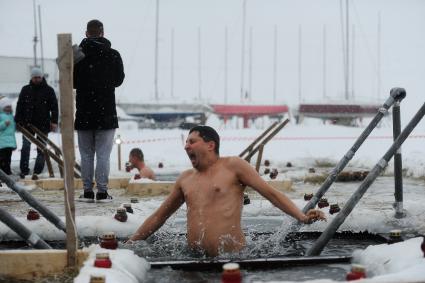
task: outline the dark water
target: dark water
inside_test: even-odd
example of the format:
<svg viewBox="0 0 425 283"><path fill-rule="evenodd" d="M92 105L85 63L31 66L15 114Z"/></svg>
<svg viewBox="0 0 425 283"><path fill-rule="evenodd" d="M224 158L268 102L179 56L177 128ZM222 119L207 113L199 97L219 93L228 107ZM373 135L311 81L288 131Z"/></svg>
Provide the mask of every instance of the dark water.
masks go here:
<svg viewBox="0 0 425 283"><path fill-rule="evenodd" d="M234 261L267 258L298 257L303 256L305 252L314 242L320 236L320 232L298 232L280 236L277 231L259 232L253 230L246 233L247 245L245 250L238 254L226 255L215 258L208 258L203 255L195 255L188 251L184 233L158 233L147 241L141 241L131 246L126 246L120 243L121 247L133 249L137 255L144 257L150 262L176 261L180 260L211 261L223 259L230 259ZM259 269L247 267L241 269L244 282L284 280L300 281L325 278L330 278L336 280L344 280L346 274L350 267L349 263L316 264L308 263L270 268L264 267ZM326 247L322 253L323 256L350 256L353 250L363 248L373 244L379 244L385 242L385 238L378 235L363 233L342 232L336 234ZM152 283L157 282L220 282L221 269L194 271L172 269L170 266L161 268L152 268L147 275L146 282ZM35 282L53 282L72 282L72 276L68 274L41 279ZM85 238L80 241L81 247L100 242L98 238ZM53 248L64 248L64 242L48 242ZM16 242L10 248L28 248L25 244ZM0 282L9 282L22 283L31 281L12 281L0 278ZM4 242L0 248L5 248Z"/></svg>

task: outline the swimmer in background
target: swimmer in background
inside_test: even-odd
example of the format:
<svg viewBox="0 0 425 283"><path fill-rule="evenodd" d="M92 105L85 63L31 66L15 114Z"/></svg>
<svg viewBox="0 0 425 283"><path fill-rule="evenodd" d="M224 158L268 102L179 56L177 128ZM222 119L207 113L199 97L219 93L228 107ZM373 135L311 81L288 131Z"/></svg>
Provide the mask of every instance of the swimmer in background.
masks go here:
<svg viewBox="0 0 425 283"><path fill-rule="evenodd" d="M244 248L246 242L241 226L244 187L248 186L254 189L278 208L301 222L306 224L325 219L323 212L313 209L304 214L289 198L266 183L248 162L238 157L219 157L220 137L213 128L206 126L196 126L190 130L185 146L185 150L192 164L193 168L183 172L176 181L172 191L157 210L151 215L146 220L129 239L129 243L139 240L144 240L160 228L171 215L185 202L187 207L187 239L189 247L194 250L204 252L209 256L216 256L220 253L237 252Z"/></svg>
<svg viewBox="0 0 425 283"><path fill-rule="evenodd" d="M139 170L139 174L135 174L135 179L146 178L153 180L156 180L156 177L154 171L146 165L144 159L144 155L141 149L137 148L134 148L130 151L129 156L129 162L126 163L126 171L129 172L134 168L136 168Z"/></svg>

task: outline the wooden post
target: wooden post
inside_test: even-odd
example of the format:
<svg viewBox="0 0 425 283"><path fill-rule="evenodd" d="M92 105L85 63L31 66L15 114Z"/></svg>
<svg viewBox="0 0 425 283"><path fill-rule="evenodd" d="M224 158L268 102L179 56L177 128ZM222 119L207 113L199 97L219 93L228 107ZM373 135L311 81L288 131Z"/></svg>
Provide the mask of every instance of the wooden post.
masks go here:
<svg viewBox="0 0 425 283"><path fill-rule="evenodd" d="M257 159L256 166L255 168L258 173L260 168L263 152L264 146L263 142L262 144L259 145L259 149Z"/></svg>
<svg viewBox="0 0 425 283"><path fill-rule="evenodd" d="M52 165L49 154L48 155L47 149L44 149L43 152L47 166L49 174L50 179L55 177L54 174Z"/></svg>
<svg viewBox="0 0 425 283"><path fill-rule="evenodd" d="M78 242L75 221L74 188L74 165L75 159L74 148L74 133L73 122L74 118L73 89L73 65L72 38L71 34L58 34L58 57L57 61L59 70L60 98L60 103L61 125L60 125L62 140L62 149L64 164L65 210L66 222L67 238L66 242L68 267L75 268L77 263L77 252Z"/></svg>

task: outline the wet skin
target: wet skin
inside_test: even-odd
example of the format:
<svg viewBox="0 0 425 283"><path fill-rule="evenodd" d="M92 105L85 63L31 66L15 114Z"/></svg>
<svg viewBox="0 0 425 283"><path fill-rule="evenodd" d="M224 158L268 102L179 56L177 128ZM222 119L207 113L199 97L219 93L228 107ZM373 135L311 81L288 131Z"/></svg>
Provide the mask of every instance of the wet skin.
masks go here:
<svg viewBox="0 0 425 283"><path fill-rule="evenodd" d="M220 157L214 152L215 142L206 142L200 137L198 132L192 132L187 138L185 149L192 164L193 168L182 173L177 180L171 193L161 205L142 225L130 239L132 241L145 239L161 227L170 216L185 202L187 207L187 236L188 244L192 249L204 251L208 256L215 256L224 252L237 252L245 246L245 238L241 228L241 217L243 202L243 191L245 186L250 186L284 212L305 223L310 223L315 220L324 219L323 213L315 210L309 211L306 215L301 212L290 199L267 184L258 174L250 164L238 157Z"/></svg>

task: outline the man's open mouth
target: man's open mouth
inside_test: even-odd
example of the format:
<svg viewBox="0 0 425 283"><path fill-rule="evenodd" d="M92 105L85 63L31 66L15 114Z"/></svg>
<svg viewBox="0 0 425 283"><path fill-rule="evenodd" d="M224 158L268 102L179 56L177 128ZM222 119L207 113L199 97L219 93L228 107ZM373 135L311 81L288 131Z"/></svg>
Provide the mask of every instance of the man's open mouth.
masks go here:
<svg viewBox="0 0 425 283"><path fill-rule="evenodd" d="M192 162L196 161L196 155L193 153L188 153L188 156L191 162L194 163Z"/></svg>

